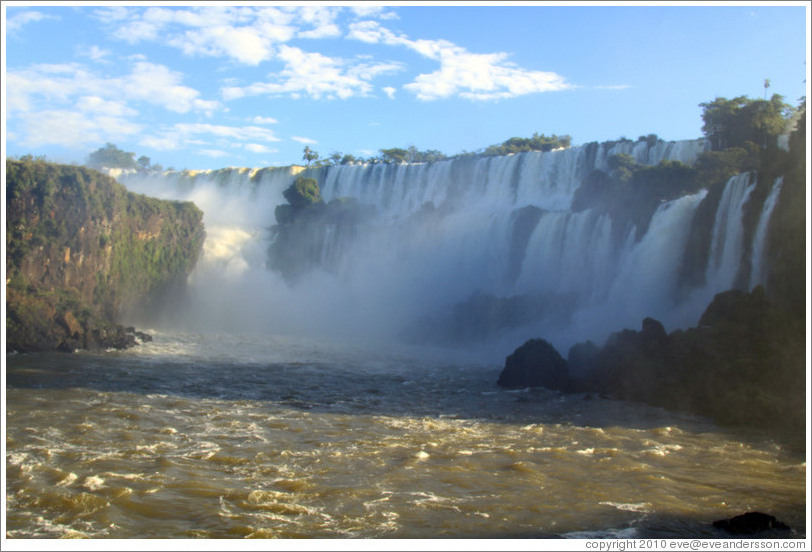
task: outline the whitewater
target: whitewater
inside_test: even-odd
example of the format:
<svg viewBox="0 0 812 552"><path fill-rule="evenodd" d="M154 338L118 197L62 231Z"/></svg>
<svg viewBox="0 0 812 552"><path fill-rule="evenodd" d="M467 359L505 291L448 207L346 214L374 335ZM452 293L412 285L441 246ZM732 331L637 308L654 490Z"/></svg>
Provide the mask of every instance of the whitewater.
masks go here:
<svg viewBox="0 0 812 552"><path fill-rule="evenodd" d="M599 344L610 332L638 327L646 315L662 320L668 331L695 324L714 294L732 287L751 288L765 279L765 240L782 181L768 182L752 233L746 232L741 215L759 183L749 174L733 176L716 196L704 190L659 204L644 231L632 226L619 228L607 213L573 210L573 198L585 177L622 152L649 166L668 159L690 163L708 146L700 140L679 142L624 142L488 158L457 158L430 164L220 169L117 176L131 191L161 198L193 201L203 210L207 239L185 295L168 302L161 313L129 313L125 318L154 338L126 351L7 355L6 402L7 538L231 538L717 538L728 537L711 522L753 510L768 512L793 528L774 537L805 537L805 454L778 442L769 432L724 429L703 418L589 394L562 395L542 388L507 390L495 385L506 357L528 337L545 337L565 356L570 345L590 338ZM275 207L285 202L282 193L300 174L318 179L325 201L352 196L375 212L353 235L325 236L331 246L297 282L286 281L268 262ZM566 308L521 327L503 328L487 339L452 345L403 339L403 330L450 309L477 291L499 297L548 294L566 298ZM678 277L698 209L711 210L707 260L689 286Z"/></svg>
<svg viewBox="0 0 812 552"><path fill-rule="evenodd" d="M169 172L152 175L124 174L119 178L130 190L159 198L194 201L203 211L207 235L203 255L189 282L189 300L166 313L165 324L221 331L263 331L339 337L371 343L395 341L424 320L448 312L477 292L500 298L528 296L558 297L565 307L522 326L504 328L480 343L465 343L493 362L502 359L526 339L540 336L552 342L565 357L570 346L588 339L601 344L609 334L624 328L637 329L645 316L660 320L668 331L694 325L715 294L736 287L747 290L764 283L766 231L777 194L771 194L761 210L758 233L745 243L744 209L757 181L748 173L731 177L713 208L715 215L709 255L698 285L686 286L679 277L693 222L702 202L710 201L706 189L660 204L643 233L632 223L615 221L605 212L571 209L576 191L593 170L608 171L608 159L625 153L642 165L656 165L665 159L690 164L709 147L704 140L650 143L640 140L493 157L465 157L427 164L356 164L314 168L294 167ZM348 197L374 209L374 216L349 236L326 234L310 271L294 282L286 282L268 261L268 246L274 240L275 207L286 202L281 193L300 175L317 179L325 202ZM770 189L781 190L779 183L765 183ZM152 314L149 324L161 324Z"/></svg>

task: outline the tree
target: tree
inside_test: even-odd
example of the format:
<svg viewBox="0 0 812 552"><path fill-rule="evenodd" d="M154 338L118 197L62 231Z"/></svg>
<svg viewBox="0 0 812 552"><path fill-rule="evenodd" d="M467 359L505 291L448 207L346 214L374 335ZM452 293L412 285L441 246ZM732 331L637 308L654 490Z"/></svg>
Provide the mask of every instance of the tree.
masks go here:
<svg viewBox="0 0 812 552"><path fill-rule="evenodd" d="M283 192L284 197L294 209L298 210L312 205L322 203L320 192L320 188L316 180L312 178L306 178L299 176L294 183Z"/></svg>
<svg viewBox="0 0 812 552"><path fill-rule="evenodd" d="M713 150L720 150L731 147L746 147L747 142L752 142L763 148L774 146L778 135L783 131L794 110L790 105L785 103L782 96L774 94L770 100L754 100L741 96L731 99L717 97L714 101L699 104L703 109L702 119L704 123L702 130L710 141Z"/></svg>
<svg viewBox="0 0 812 552"><path fill-rule="evenodd" d="M137 162L139 170L149 170L151 166L151 161L149 157L143 155L138 158Z"/></svg>
<svg viewBox="0 0 812 552"><path fill-rule="evenodd" d="M382 155L382 159L387 163L404 163L408 161L409 155L409 151L405 149L401 148L392 148L388 149L383 149L379 150Z"/></svg>
<svg viewBox="0 0 812 552"><path fill-rule="evenodd" d="M769 79L765 79L764 82L764 90L765 88L764 96L764 100L766 100L767 89L769 88L771 84L771 80Z"/></svg>
<svg viewBox="0 0 812 552"><path fill-rule="evenodd" d="M117 168L132 169L137 168L137 164L135 160L135 153L122 151L114 144L108 142L104 147L97 150L89 155L86 161L88 167L99 169L106 168Z"/></svg>
<svg viewBox="0 0 812 552"><path fill-rule="evenodd" d="M303 160L305 160L308 167L310 166L311 162L317 161L319 158L318 152L311 150L310 146L305 146L303 153Z"/></svg>

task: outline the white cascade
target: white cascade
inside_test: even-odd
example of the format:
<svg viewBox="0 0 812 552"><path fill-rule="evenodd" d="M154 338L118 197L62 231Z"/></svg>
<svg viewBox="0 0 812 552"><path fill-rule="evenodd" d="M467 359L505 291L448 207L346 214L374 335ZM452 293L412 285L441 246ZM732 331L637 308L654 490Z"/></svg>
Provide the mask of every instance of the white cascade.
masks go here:
<svg viewBox="0 0 812 552"><path fill-rule="evenodd" d="M749 172L733 176L729 179L726 185L717 210L711 240L710 255L706 273L707 287L714 293L730 289L734 286L741 264L744 249L743 238L744 234L743 209L756 185L755 179Z"/></svg>
<svg viewBox="0 0 812 552"><path fill-rule="evenodd" d="M581 146L543 153L534 152L498 157L460 157L430 164L358 164L307 169L299 167L170 172L150 175L123 174L118 177L130 190L162 198L194 201L203 211L207 237L202 258L190 278L188 307L174 314L171 323L219 331L303 332L348 335L372 340L389 338L425 314L451 308L478 290L499 297L548 294L568 297L573 311L567 319L553 320L527 329L528 337L545 336L564 353L576 341L604 339L609 333L627 327L637 328L646 315L662 320L668 330L694 324L708 302L681 300L679 271L696 211L706 198L706 190L660 204L642 237L631 223L620 229L610 215L588 210L574 213L570 208L575 191L592 171L606 169L609 157L623 152L648 165L671 159L690 164L708 146L704 140L647 143L643 140ZM325 202L348 196L374 208L375 216L335 248L321 250L330 268L313 270L293 284L266 267L275 207L285 202L282 193L300 173L318 179ZM777 192L776 188L764 206L754 244L744 244L741 211L755 184L745 174L728 181L716 214L706 285L700 292L704 299L734 282L744 250L752 250L754 258L762 255L764 236ZM340 238L329 232L324 238L335 245Z"/></svg>
<svg viewBox="0 0 812 552"><path fill-rule="evenodd" d="M762 210L760 214L753 241L751 261L751 269L749 281L749 285L750 289L766 283L766 239L772 212L777 202L783 183L783 177L778 177L774 183L769 194L764 203Z"/></svg>

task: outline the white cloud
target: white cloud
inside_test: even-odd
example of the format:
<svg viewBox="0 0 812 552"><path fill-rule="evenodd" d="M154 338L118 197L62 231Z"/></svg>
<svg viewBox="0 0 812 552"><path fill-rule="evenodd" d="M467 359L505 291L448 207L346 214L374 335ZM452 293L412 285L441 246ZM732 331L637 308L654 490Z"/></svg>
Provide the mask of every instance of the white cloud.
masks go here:
<svg viewBox="0 0 812 552"><path fill-rule="evenodd" d="M335 21L338 11L333 8L318 6L305 5L298 8L297 13L300 20L304 23L313 27L307 30L301 30L295 35L299 38L308 38L312 39L327 38L335 38L341 36L341 32Z"/></svg>
<svg viewBox="0 0 812 552"><path fill-rule="evenodd" d="M225 25L218 25L195 30L190 30L170 40L169 44L182 50L185 54L192 55L198 54L216 57L228 57L247 65L256 65L271 58L273 53L270 43L256 29L236 28Z"/></svg>
<svg viewBox="0 0 812 552"><path fill-rule="evenodd" d="M121 80L121 87L126 97L160 105L168 110L179 113L186 113L190 111L198 111L211 112L220 108L219 102L199 99L200 93L192 88L181 85L182 73L172 71L165 66L146 62L137 62L132 72Z"/></svg>
<svg viewBox="0 0 812 552"><path fill-rule="evenodd" d="M277 153L278 151L277 149L271 148L261 144L249 143L244 145L245 149L253 153Z"/></svg>
<svg viewBox="0 0 812 552"><path fill-rule="evenodd" d="M277 81L254 83L245 87L226 87L222 89L223 99L229 100L256 95L285 95L296 98L304 95L316 99L330 99L339 98L344 99L355 96L366 96L371 93L372 87L369 81L380 74L401 70L401 65L394 63L378 63L355 60L350 62L337 58L333 58L317 53L306 52L298 48L281 46L279 50L279 58L285 62L285 67L279 72Z"/></svg>
<svg viewBox="0 0 812 552"><path fill-rule="evenodd" d="M20 12L14 10L11 15L7 15L6 22L6 29L8 33L13 33L20 30L25 25L29 23L50 19L59 19L59 17L32 10Z"/></svg>
<svg viewBox="0 0 812 552"><path fill-rule="evenodd" d="M209 145L211 137L222 140L226 139L230 142L237 141L236 147L247 141L257 147L263 147L259 142L275 142L280 141L271 130L254 126L237 127L199 123L177 123L153 135L142 138L141 144L155 149L172 150L182 149L191 145Z"/></svg>
<svg viewBox="0 0 812 552"><path fill-rule="evenodd" d="M214 158L224 157L229 155L229 153L225 151L216 149L202 149L197 152L202 155Z"/></svg>
<svg viewBox="0 0 812 552"><path fill-rule="evenodd" d="M405 89L415 93L418 99L426 101L456 96L473 100L492 100L509 98L534 93L563 90L571 87L562 76L552 72L534 71L524 70L506 62L506 54L472 54L460 49L454 48L441 52L441 68L432 73L419 75L414 82L404 85Z"/></svg>
<svg viewBox="0 0 812 552"><path fill-rule="evenodd" d="M284 44L295 38L336 38L341 36L341 30L335 21L342 8L305 5L284 7L216 6L185 8L168 8L164 7L103 9L95 11L96 17L108 26L109 32L113 37L133 44L146 41L162 43L179 49L187 55L191 55L227 58L244 65L257 65L273 58L277 46Z"/></svg>
<svg viewBox="0 0 812 552"><path fill-rule="evenodd" d="M40 147L44 145L57 145L69 148L74 148L124 139L136 135L143 130L143 126L114 115L101 115L86 111L72 110L44 110L22 114L22 123L24 132L21 138L21 143L29 147Z"/></svg>
<svg viewBox="0 0 812 552"><path fill-rule="evenodd" d="M383 87L382 89L390 99L394 99L395 94L397 90L393 87Z"/></svg>
<svg viewBox="0 0 812 552"><path fill-rule="evenodd" d="M292 136L291 139L297 142L304 144L316 144L319 143L315 140L308 138L304 137Z"/></svg>
<svg viewBox="0 0 812 552"><path fill-rule="evenodd" d="M76 103L76 108L85 113L102 115L114 117L135 117L138 113L136 110L126 105L123 101L107 100L98 96L81 96Z"/></svg>
<svg viewBox="0 0 812 552"><path fill-rule="evenodd" d="M255 124L275 124L279 121L271 117L255 116L249 120Z"/></svg>
<svg viewBox="0 0 812 552"><path fill-rule="evenodd" d="M94 45L88 51L81 53L94 61L99 61L111 55L112 52L110 50L106 50Z"/></svg>
<svg viewBox="0 0 812 552"><path fill-rule="evenodd" d="M211 134L216 136L240 139L252 139L275 142L280 140L270 130L263 128L254 126L238 127L233 127L221 125L203 124L198 123L194 124L179 123L174 127L185 134Z"/></svg>
<svg viewBox="0 0 812 552"><path fill-rule="evenodd" d="M211 112L222 107L219 102L199 99L200 93L195 89L182 85L182 73L169 70L166 66L145 62L135 62L129 74L117 77L106 77L90 71L80 64L39 64L24 70L7 72L7 83L8 105L10 111L28 111L43 101L45 106L51 106L53 102L70 103L75 97L89 95L107 98L133 100L158 105L170 111L184 113L192 111Z"/></svg>
<svg viewBox="0 0 812 552"><path fill-rule="evenodd" d="M35 65L23 70L7 71L7 123L21 142L31 147L47 144L56 144L68 146L109 141L132 136L143 131L143 127L139 122L137 104L152 104L177 113L199 112L206 114L223 108L219 102L200 99L200 92L182 84L182 75L161 65L137 61L125 75L111 77L97 73L78 63Z"/></svg>
<svg viewBox="0 0 812 552"><path fill-rule="evenodd" d="M399 19L399 16L394 11L386 11L386 7L381 6L361 4L351 8L357 17L366 18L391 19Z"/></svg>
<svg viewBox="0 0 812 552"><path fill-rule="evenodd" d="M571 88L564 78L556 73L523 69L508 61L508 53L475 54L446 40L409 39L406 35L397 35L376 21L362 21L351 24L348 37L367 43L406 47L425 57L440 62L440 68L432 73L418 75L414 81L404 86L421 100L427 101L456 96L472 100L490 100L503 99L527 94L560 90Z"/></svg>

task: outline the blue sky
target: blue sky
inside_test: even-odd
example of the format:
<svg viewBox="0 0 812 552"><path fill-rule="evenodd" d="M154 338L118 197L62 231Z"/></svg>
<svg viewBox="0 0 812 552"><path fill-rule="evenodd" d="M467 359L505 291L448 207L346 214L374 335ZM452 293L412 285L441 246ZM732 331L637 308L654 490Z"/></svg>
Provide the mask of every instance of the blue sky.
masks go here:
<svg viewBox="0 0 812 552"><path fill-rule="evenodd" d="M509 6L424 5L257 3L250 5L206 3L59 4L4 2L4 123L6 155L36 154L63 162L82 162L89 153L109 142L168 167L198 169L243 166L253 167L301 163L306 144L325 158L335 151L367 158L382 148L415 146L451 154L480 149L515 136L569 134L575 144L655 133L668 141L701 137L701 102L734 96L764 97L764 79L772 81L768 94L779 93L794 106L806 92L808 6L807 2L678 6L666 4L625 6L573 4L566 6L525 3Z"/></svg>

